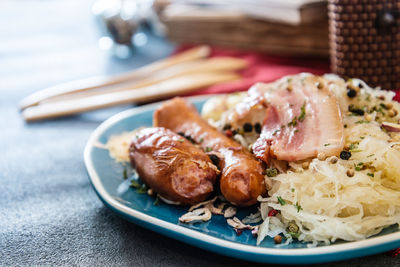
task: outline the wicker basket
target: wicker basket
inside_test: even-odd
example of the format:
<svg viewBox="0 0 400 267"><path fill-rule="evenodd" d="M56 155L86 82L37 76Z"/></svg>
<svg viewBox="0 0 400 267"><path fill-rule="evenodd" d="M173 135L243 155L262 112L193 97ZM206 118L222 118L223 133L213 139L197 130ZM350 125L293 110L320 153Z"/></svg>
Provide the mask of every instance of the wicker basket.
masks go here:
<svg viewBox="0 0 400 267"><path fill-rule="evenodd" d="M400 89L400 1L396 0L330 0L328 8L329 12L330 43L332 70L336 73L344 77L356 77L364 80L373 86L379 86L385 89Z"/></svg>

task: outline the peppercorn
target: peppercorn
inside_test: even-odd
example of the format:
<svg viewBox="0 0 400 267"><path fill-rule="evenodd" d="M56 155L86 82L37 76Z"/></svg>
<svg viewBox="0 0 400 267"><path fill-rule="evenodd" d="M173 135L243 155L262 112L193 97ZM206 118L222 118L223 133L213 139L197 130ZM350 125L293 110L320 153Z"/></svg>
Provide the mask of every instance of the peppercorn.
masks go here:
<svg viewBox="0 0 400 267"><path fill-rule="evenodd" d="M243 130L246 132L251 132L253 129L253 127L251 123L245 123L243 126Z"/></svg>
<svg viewBox="0 0 400 267"><path fill-rule="evenodd" d="M323 161L326 159L326 154L322 152L320 152L320 154L319 152L317 156L318 160Z"/></svg>
<svg viewBox="0 0 400 267"><path fill-rule="evenodd" d="M147 191L147 194L150 196L152 196L154 193L153 189L151 188L150 187Z"/></svg>
<svg viewBox="0 0 400 267"><path fill-rule="evenodd" d="M276 216L278 213L278 211L274 209L273 209L269 211L268 214L269 217Z"/></svg>
<svg viewBox="0 0 400 267"><path fill-rule="evenodd" d="M261 124L257 122L254 126L256 133L260 134L261 132Z"/></svg>
<svg viewBox="0 0 400 267"><path fill-rule="evenodd" d="M338 162L338 158L335 156L334 156L330 159L330 163L334 164Z"/></svg>
<svg viewBox="0 0 400 267"><path fill-rule="evenodd" d="M398 115L398 113L397 109L392 108L394 109L389 110L388 115L391 117L393 117Z"/></svg>
<svg viewBox="0 0 400 267"><path fill-rule="evenodd" d="M190 142L193 144L195 144L196 143L194 139L189 135L185 135L184 137Z"/></svg>
<svg viewBox="0 0 400 267"><path fill-rule="evenodd" d="M266 170L266 175L269 177L274 177L278 175L278 170L275 168L270 168Z"/></svg>
<svg viewBox="0 0 400 267"><path fill-rule="evenodd" d="M348 88L347 92L347 96L350 98L354 98L357 94L356 90L349 88Z"/></svg>
<svg viewBox="0 0 400 267"><path fill-rule="evenodd" d="M350 169L349 170L348 169L346 173L348 177L353 177L355 173L354 170Z"/></svg>
<svg viewBox="0 0 400 267"><path fill-rule="evenodd" d="M232 137L233 136L233 132L231 130L227 130L226 129L225 134L227 137Z"/></svg>
<svg viewBox="0 0 400 267"><path fill-rule="evenodd" d="M298 233L299 229L299 228L296 223L293 222L289 223L288 230L288 231L294 233Z"/></svg>
<svg viewBox="0 0 400 267"><path fill-rule="evenodd" d="M352 104L348 106L348 111L350 111L352 113L356 115L363 116L365 112L364 111L364 110L357 108Z"/></svg>
<svg viewBox="0 0 400 267"><path fill-rule="evenodd" d="M349 160L351 156L351 152L347 151L341 151L340 156L341 159L345 160Z"/></svg>
<svg viewBox="0 0 400 267"><path fill-rule="evenodd" d="M220 161L219 157L214 154L210 154L208 155L213 164L218 167L219 165L219 161Z"/></svg>
<svg viewBox="0 0 400 267"><path fill-rule="evenodd" d="M309 167L309 163L310 162L306 161L302 163L302 167L303 169L307 169Z"/></svg>
<svg viewBox="0 0 400 267"><path fill-rule="evenodd" d="M225 124L223 128L224 131L227 130L231 129L231 125L229 124Z"/></svg>
<svg viewBox="0 0 400 267"><path fill-rule="evenodd" d="M282 237L280 235L276 235L274 238L275 245L276 244L280 244L282 241Z"/></svg>

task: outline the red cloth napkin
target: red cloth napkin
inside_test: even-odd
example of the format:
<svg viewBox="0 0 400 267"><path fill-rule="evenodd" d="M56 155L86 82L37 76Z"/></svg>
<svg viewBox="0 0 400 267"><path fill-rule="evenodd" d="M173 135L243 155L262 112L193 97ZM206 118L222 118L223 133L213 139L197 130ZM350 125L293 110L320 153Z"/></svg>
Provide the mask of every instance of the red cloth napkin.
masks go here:
<svg viewBox="0 0 400 267"><path fill-rule="evenodd" d="M312 59L303 57L298 58L279 56L275 56L253 52L245 52L241 51L216 48L212 48L211 57L226 56L230 56L245 59L248 63L248 67L241 72L243 79L238 81L216 85L189 94L193 95L227 93L248 90L255 82L271 82L286 75L295 74L302 72L309 72L318 75L330 73L330 64L328 59ZM397 90L396 100L400 102L400 90ZM182 46L176 51L186 50L190 46Z"/></svg>

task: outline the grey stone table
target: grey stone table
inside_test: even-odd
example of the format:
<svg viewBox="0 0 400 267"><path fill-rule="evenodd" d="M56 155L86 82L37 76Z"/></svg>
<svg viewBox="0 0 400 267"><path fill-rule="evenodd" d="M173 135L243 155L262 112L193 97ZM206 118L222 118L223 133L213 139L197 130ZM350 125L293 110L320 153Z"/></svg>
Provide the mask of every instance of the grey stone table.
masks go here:
<svg viewBox="0 0 400 267"><path fill-rule="evenodd" d="M87 176L82 157L84 146L90 134L99 124L110 116L127 108L127 106L62 119L30 124L23 123L17 107L18 101L28 94L45 87L62 82L93 75L117 73L128 70L169 54L174 47L154 37L146 47L137 50L135 56L129 60L117 60L98 49L96 28L90 13L91 1L46 0L38 1L16 1L2 0L0 4L0 209L0 266L67 265L94 266L232 266L246 266L250 263L214 254L160 235L123 220L103 206L92 189ZM400 259L381 254L374 256L337 263L325 264L325 266L375 266L400 265Z"/></svg>

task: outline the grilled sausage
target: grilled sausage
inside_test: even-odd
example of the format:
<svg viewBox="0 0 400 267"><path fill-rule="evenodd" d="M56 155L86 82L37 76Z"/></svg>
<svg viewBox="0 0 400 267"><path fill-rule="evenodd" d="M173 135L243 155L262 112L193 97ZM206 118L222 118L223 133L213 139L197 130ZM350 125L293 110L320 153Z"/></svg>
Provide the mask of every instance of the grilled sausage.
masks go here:
<svg viewBox="0 0 400 267"><path fill-rule="evenodd" d="M230 139L212 127L204 120L200 116L195 107L189 104L181 98L175 98L166 102L154 112L153 122L155 126L161 126L170 129L175 132L180 132L192 139L207 151L211 150L220 156L219 167L221 171L220 189L224 197L233 204L240 206L249 206L255 204L259 195L264 195L266 191L262 165L253 156L249 151L236 142Z"/></svg>
<svg viewBox="0 0 400 267"><path fill-rule="evenodd" d="M167 129L159 127L141 129L133 139L130 148L129 154L132 166L135 167L141 179L150 187L161 196L171 201L187 205L193 205L206 199L213 190L213 186L215 182L218 169L214 166L209 158L201 149L196 147L184 138Z"/></svg>

